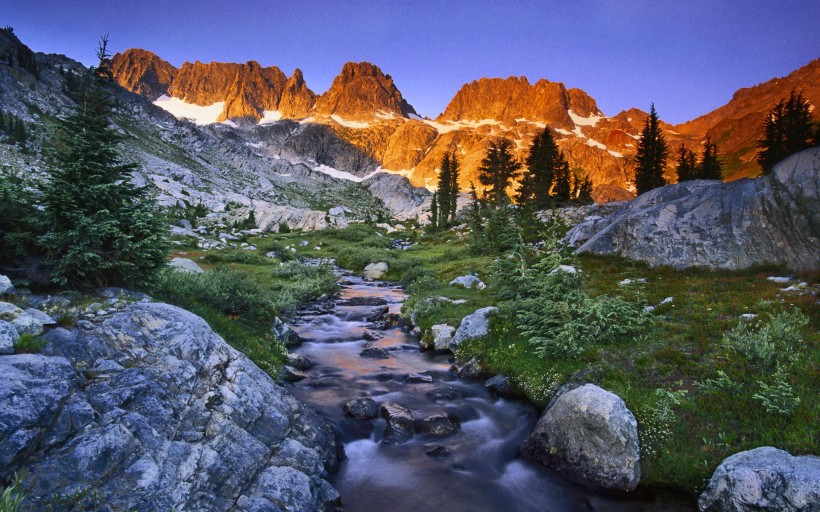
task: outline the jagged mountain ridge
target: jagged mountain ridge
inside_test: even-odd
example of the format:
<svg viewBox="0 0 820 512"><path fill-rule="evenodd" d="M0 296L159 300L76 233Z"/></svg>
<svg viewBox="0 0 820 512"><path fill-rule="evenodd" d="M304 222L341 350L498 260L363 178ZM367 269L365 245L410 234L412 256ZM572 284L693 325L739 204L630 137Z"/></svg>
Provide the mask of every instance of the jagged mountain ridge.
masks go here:
<svg viewBox="0 0 820 512"><path fill-rule="evenodd" d="M401 95L391 78L374 65L367 63L347 63L326 93L317 96L303 85L300 108L288 110L279 107L272 119L293 119L327 126L341 138L356 146L383 169L407 176L414 185L431 187L435 184L440 159L446 151L458 150L462 161L461 188L465 189L475 182L479 163L488 144L499 137L507 137L515 141L518 159L523 160L534 135L546 126L550 126L573 167L583 168L594 184L596 200L628 199L636 144L647 113L635 107L608 118L599 109L594 99L582 90L542 79L532 84L525 77L483 78L464 85L436 120L420 119ZM676 126L661 124L673 149L681 143L697 152L707 135L720 144L731 178L757 174L754 158L756 139L765 114L774 102L799 86L814 105L820 100L817 60L787 77L737 92L729 104L695 120ZM115 75L120 84L135 92L141 92L131 77L143 74L148 77L156 66L145 66L145 73L124 70ZM225 110L218 120L239 118L228 114L228 106L239 91L209 97L209 101L225 101ZM144 50L129 50L113 59L116 65L125 60L128 53ZM261 112L267 108L256 107L256 119L267 124ZM258 95L245 95L249 102Z"/></svg>
<svg viewBox="0 0 820 512"><path fill-rule="evenodd" d="M116 103L113 122L125 138L121 148L126 160L138 162L140 168L133 178L139 183L153 185L158 203L168 206L204 205L219 218L246 217L250 209L255 210L261 227L275 227L283 221L293 228L313 229L342 224L348 220L374 218L382 211L399 219L423 218L430 193L407 185L394 187L395 192L387 197L381 179L392 181L396 176L374 172L379 166L348 142L321 126L288 121L259 127L252 133L235 130L224 123L200 126L180 120L142 97L113 84L110 91ZM41 148L51 134L50 128L68 115L76 105L70 87L86 69L80 64L64 56L35 53L36 73L4 58L0 65L0 110L12 113L26 122L31 132L29 152L23 153L15 146L0 144L0 165L22 174L41 175L46 166ZM133 77L156 77L146 91L161 92L168 83L169 70L159 63L143 59L146 63L145 72L132 74L133 83L149 83ZM0 29L0 55L16 55L20 48L29 49L8 30ZM326 171L334 166L356 169L362 175L372 174L371 179L342 179ZM342 206L346 214L329 215L329 210Z"/></svg>

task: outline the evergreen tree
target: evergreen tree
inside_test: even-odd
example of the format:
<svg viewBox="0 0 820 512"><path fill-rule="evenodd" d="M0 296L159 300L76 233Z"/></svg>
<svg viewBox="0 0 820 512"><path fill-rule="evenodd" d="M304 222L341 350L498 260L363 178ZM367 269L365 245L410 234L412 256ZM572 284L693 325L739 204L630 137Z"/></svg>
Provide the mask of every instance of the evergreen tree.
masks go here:
<svg viewBox="0 0 820 512"><path fill-rule="evenodd" d="M708 136L704 144L704 151L700 162L697 167L697 179L722 179L722 164L718 156L718 149L716 144L712 142Z"/></svg>
<svg viewBox="0 0 820 512"><path fill-rule="evenodd" d="M50 150L50 179L41 185L43 210L48 231L38 238L53 265L53 280L59 284L66 284L80 288L100 287L110 285L140 285L150 280L158 269L164 266L167 249L165 220L146 196L146 190L134 186L130 180L136 165L122 161L117 148L122 138L109 122L112 108L103 80L93 68L83 81L79 105L57 133L54 145ZM97 53L102 62L107 54L104 38Z"/></svg>
<svg viewBox="0 0 820 512"><path fill-rule="evenodd" d="M678 153L677 168L678 182L680 182L697 179L697 166L694 153L690 150L686 149L684 145L681 143Z"/></svg>
<svg viewBox="0 0 820 512"><path fill-rule="evenodd" d="M42 253L36 243L36 237L43 227L41 211L37 208L36 197L32 192L32 183L6 170L0 170L0 272L36 285L47 285L50 280L50 275L45 267Z"/></svg>
<svg viewBox="0 0 820 512"><path fill-rule="evenodd" d="M437 225L444 228L448 223L450 210L450 206L452 194L451 187L452 175L452 168L451 159L449 153L445 153L440 165L440 171L438 179L437 198Z"/></svg>
<svg viewBox="0 0 820 512"><path fill-rule="evenodd" d="M471 234L469 244L471 251L475 254L483 254L486 249L486 242L484 230L483 215L481 202L478 197L476 189L473 183L471 182L470 194L471 202L469 209L469 216L468 221Z"/></svg>
<svg viewBox="0 0 820 512"><path fill-rule="evenodd" d="M568 164L563 154L556 144L549 127L545 127L543 131L535 137L526 160L527 169L522 178L518 200L521 204L533 202L539 211L550 207L552 190L556 177L569 168Z"/></svg>
<svg viewBox="0 0 820 512"><path fill-rule="evenodd" d="M432 230L436 230L438 226L439 216L439 207L438 190L433 195L431 202L431 211L430 220L431 224L430 226Z"/></svg>
<svg viewBox="0 0 820 512"><path fill-rule="evenodd" d="M648 191L665 185L663 174L668 154L668 150L665 138L660 129L658 115L652 103L649 117L646 121L638 144L637 153L636 185L638 196Z"/></svg>
<svg viewBox="0 0 820 512"><path fill-rule="evenodd" d="M564 165L555 169L555 184L553 194L558 200L565 203L571 201L572 191L570 172L568 165Z"/></svg>
<svg viewBox="0 0 820 512"><path fill-rule="evenodd" d="M765 174L769 173L775 165L790 155L820 144L816 139L812 118L809 101L803 97L802 92L797 92L793 90L788 99L782 99L769 111L764 126L764 137L758 143L759 150L757 159Z"/></svg>
<svg viewBox="0 0 820 512"><path fill-rule="evenodd" d="M521 168L521 164L515 160L512 151L512 142L504 138L497 142L491 142L486 154L481 163L478 177L479 181L485 188L485 196L493 207L498 207L502 205L507 197L506 191L511 181L517 178Z"/></svg>
<svg viewBox="0 0 820 512"><path fill-rule="evenodd" d="M460 162L455 151L453 151L450 156L450 185L449 189L450 193L449 218L451 222L455 222L457 207L457 202L459 191Z"/></svg>

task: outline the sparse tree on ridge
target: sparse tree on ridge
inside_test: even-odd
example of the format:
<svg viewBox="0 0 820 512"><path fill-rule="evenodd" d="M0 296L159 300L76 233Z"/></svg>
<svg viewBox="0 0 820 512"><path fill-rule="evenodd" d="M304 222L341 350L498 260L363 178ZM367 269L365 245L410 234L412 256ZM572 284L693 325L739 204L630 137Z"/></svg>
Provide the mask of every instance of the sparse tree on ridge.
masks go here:
<svg viewBox="0 0 820 512"><path fill-rule="evenodd" d="M686 147L681 143L678 153L677 168L678 182L680 182L697 179L697 167L696 158L694 152L685 148Z"/></svg>
<svg viewBox="0 0 820 512"><path fill-rule="evenodd" d="M484 186L484 197L495 207L501 206L507 198L506 190L512 181L517 178L521 168L521 164L515 160L512 150L512 143L507 139L502 138L499 142L491 142L479 169L478 181Z"/></svg>
<svg viewBox="0 0 820 512"><path fill-rule="evenodd" d="M722 163L719 158L717 146L708 136L705 142L703 154L700 162L697 167L696 171L697 179L722 179Z"/></svg>
<svg viewBox="0 0 820 512"><path fill-rule="evenodd" d="M761 166L764 174L769 173L776 164L793 154L816 145L820 144L815 135L816 128L813 124L809 101L803 97L802 92L797 92L793 90L787 99L782 99L768 112L764 127L764 136L758 143L759 150L757 160Z"/></svg>
<svg viewBox="0 0 820 512"><path fill-rule="evenodd" d="M637 164L635 183L638 195L666 184L663 175L668 153L667 143L659 125L659 119L653 103L651 107L650 114L645 123L641 137L638 143L636 160Z"/></svg>

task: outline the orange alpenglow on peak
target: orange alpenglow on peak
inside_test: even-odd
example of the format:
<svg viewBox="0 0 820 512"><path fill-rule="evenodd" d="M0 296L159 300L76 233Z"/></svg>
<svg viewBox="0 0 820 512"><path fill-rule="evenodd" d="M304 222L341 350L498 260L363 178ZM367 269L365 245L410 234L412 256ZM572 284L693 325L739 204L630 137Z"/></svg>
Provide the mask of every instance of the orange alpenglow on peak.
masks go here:
<svg viewBox="0 0 820 512"><path fill-rule="evenodd" d="M336 115L345 119L369 121L373 119L376 114L389 115L393 114L403 118L416 113L412 106L405 100L389 75L385 75L379 67L367 62L354 63L348 62L343 67L341 72L333 81L330 89L319 97L316 103L315 111L320 114L329 115Z"/></svg>

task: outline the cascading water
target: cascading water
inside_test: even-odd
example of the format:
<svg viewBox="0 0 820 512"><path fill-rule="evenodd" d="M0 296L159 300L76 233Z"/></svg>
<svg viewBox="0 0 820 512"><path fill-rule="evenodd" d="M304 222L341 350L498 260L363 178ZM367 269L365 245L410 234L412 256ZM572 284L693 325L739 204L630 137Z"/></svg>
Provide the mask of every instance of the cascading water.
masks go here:
<svg viewBox="0 0 820 512"><path fill-rule="evenodd" d="M584 489L543 468L532 466L516 458L517 449L538 420L538 411L526 403L495 398L479 382L458 378L446 356L419 352L418 340L398 327L372 329L371 320L387 306L390 313L398 313L405 295L402 289L347 276L343 279L341 295L330 308L302 311L295 327L305 341L296 352L314 362L308 377L294 385L292 393L330 420L342 437L347 457L332 482L341 494L345 511L435 511L662 511L693 510L692 505L650 494L621 499ZM443 438L419 433L403 443L389 444L383 442L386 421L380 418L369 420L346 417L342 406L351 399L370 396L378 403L394 402L410 410L416 423L435 414L445 414L461 425L457 432ZM368 346L385 349L389 358L365 358L359 354ZM408 375L420 373L432 377L432 382L419 382L406 380Z"/></svg>

